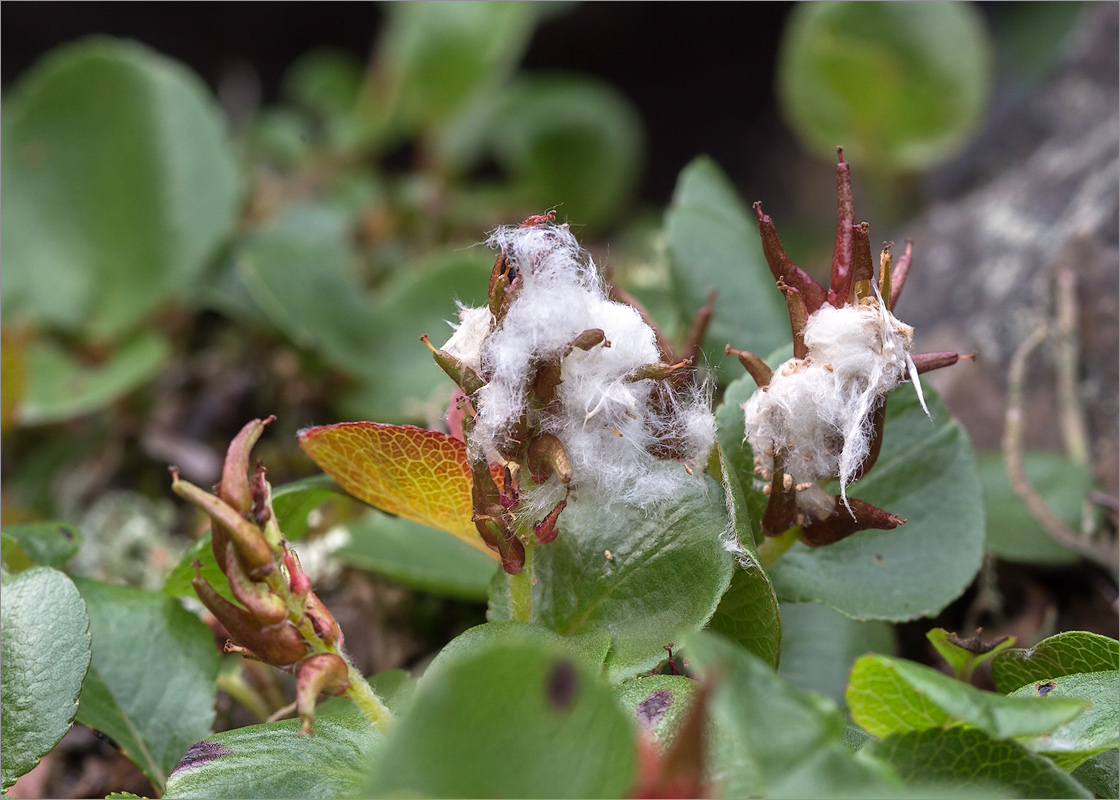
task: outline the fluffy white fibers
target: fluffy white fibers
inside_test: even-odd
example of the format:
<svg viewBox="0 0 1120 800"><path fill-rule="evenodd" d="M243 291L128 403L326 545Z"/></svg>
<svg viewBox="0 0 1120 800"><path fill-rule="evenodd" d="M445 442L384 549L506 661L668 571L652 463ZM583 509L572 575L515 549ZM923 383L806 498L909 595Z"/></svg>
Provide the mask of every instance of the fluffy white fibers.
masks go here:
<svg viewBox="0 0 1120 800"><path fill-rule="evenodd" d="M487 383L476 395L476 425L472 445L492 457L509 426L527 414L531 425L559 437L571 462L573 501L585 490L597 491L607 500L648 508L670 497L686 483L697 480L680 463L662 462L655 455L658 445L671 441L673 456L686 464L703 464L713 446L715 429L707 386L674 393L666 381L626 379L632 369L661 361L654 332L631 306L611 301L593 262L582 251L567 226L539 225L530 227L500 228L491 236L489 244L503 250L522 281L500 325L495 325L487 309L461 309L461 324L445 347L484 374ZM562 378L554 401L542 408L530 399L529 384L538 366L560 360ZM528 490L529 505L545 508L565 493L554 478L542 487ZM606 341L587 350L569 348L579 333L602 328Z"/></svg>
<svg viewBox="0 0 1120 800"><path fill-rule="evenodd" d="M913 329L893 316L875 296L855 305L838 308L826 304L808 318L804 334L807 357L790 359L775 370L768 386L758 389L744 405L747 438L763 471L773 471L775 452L782 452L786 471L803 490L798 492L799 507L819 518L830 514L834 505L830 497L815 485L819 479L838 476L846 505L846 487L870 450L872 433L871 414L890 391L916 373L908 352L913 342Z"/></svg>

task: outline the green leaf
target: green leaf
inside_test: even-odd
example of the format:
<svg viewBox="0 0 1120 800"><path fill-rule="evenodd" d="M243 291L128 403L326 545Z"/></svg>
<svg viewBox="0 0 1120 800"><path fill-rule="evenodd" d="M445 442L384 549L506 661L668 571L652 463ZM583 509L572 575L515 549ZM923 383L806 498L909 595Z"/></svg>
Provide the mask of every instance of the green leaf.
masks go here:
<svg viewBox="0 0 1120 800"><path fill-rule="evenodd" d="M197 559L201 565L201 575L224 597L232 602L237 602L230 589L226 576L218 565L214 556L211 541L211 534L208 530L204 535L191 546L168 575L161 590L164 594L173 597L183 597L198 599L191 582L197 573L192 563Z"/></svg>
<svg viewBox="0 0 1120 800"><path fill-rule="evenodd" d="M720 447L718 453L720 472L719 478L724 488L725 499L741 551L735 554L736 566L728 589L721 599L715 613L709 623L708 628L739 644L772 666L777 666L782 649L783 629L776 596L768 578L760 564L744 496L739 479L723 451Z"/></svg>
<svg viewBox="0 0 1120 800"><path fill-rule="evenodd" d="M851 2L807 4L796 7L784 31L779 50L777 80L779 101L784 115L803 144L815 154L831 159L841 143L850 161L874 163L884 170L922 170L943 162L962 148L980 124L990 91L990 46L980 13L970 5L920 2L900 6Z"/></svg>
<svg viewBox="0 0 1120 800"><path fill-rule="evenodd" d="M31 425L62 421L97 411L146 383L166 365L170 355L170 348L166 339L160 334L141 334L131 338L114 351L107 360L95 366L85 366L73 355L48 341L40 340L30 344L27 354L29 377L27 394L18 412L21 423Z"/></svg>
<svg viewBox="0 0 1120 800"><path fill-rule="evenodd" d="M820 602L852 618L902 621L935 614L962 593L978 570L982 559L984 517L969 436L928 386L924 390L932 421L925 416L910 385L905 385L889 397L882 450L871 474L849 487L848 494L909 519L907 523L891 531L865 530L833 545L812 549L798 542L769 571L780 600L792 602Z"/></svg>
<svg viewBox="0 0 1120 800"><path fill-rule="evenodd" d="M954 677L965 682L970 682L973 674L977 667L1013 645L1016 637L1006 636L989 643L981 641L979 629L974 636L967 640L963 640L955 634L941 628L934 628L926 632L927 638L953 670Z"/></svg>
<svg viewBox="0 0 1120 800"><path fill-rule="evenodd" d="M81 543L81 535L77 528L69 523L54 521L48 522L2 526L3 535L13 540L34 564L62 568L77 552Z"/></svg>
<svg viewBox="0 0 1120 800"><path fill-rule="evenodd" d="M1002 793L1000 789L1011 789L1015 796L1035 798L1076 798L1091 797L1088 792L1046 758L1034 755L1015 742L994 740L979 729L958 727L946 729L933 729L894 734L878 742L870 742L866 748L870 755L891 765L906 782L942 781L967 793L973 791L977 795Z"/></svg>
<svg viewBox="0 0 1120 800"><path fill-rule="evenodd" d="M453 536L406 519L372 511L344 524L351 538L335 555L341 562L382 575L405 586L460 599L485 602L496 565L492 559Z"/></svg>
<svg viewBox="0 0 1120 800"><path fill-rule="evenodd" d="M687 319L702 306L713 288L719 292L705 342L705 352L708 363L718 366L724 358L724 346L729 344L761 354L768 353L789 341L791 336L786 306L763 257L757 225L733 186L717 164L703 155L692 161L680 174L665 220L672 276Z"/></svg>
<svg viewBox="0 0 1120 800"><path fill-rule="evenodd" d="M1034 752L1049 756L1062 769L1069 771L1096 754L1117 748L1120 743L1120 708L1116 702L1120 692L1120 677L1116 670L1105 672L1082 673L1056 677L1026 685L1012 693L1010 697L1076 698L1089 701L1090 707L1084 714L1047 734L1023 741L1024 745Z"/></svg>
<svg viewBox="0 0 1120 800"><path fill-rule="evenodd" d="M616 690L617 700L632 718L640 730L664 749L670 744L687 718L698 689L698 683L693 679L683 675L651 675L632 678L621 683Z"/></svg>
<svg viewBox="0 0 1120 800"><path fill-rule="evenodd" d="M614 682L650 669L666 658L662 647L707 623L730 582L733 559L719 541L728 521L721 488L705 476L705 483L682 490L658 513L648 514L637 508L612 507L605 522L605 510L593 502L571 502L559 518L559 533L555 541L533 550L533 620L566 636L595 631L610 631L613 643L608 662L608 676ZM508 576L499 572L491 597L490 618L508 618Z"/></svg>
<svg viewBox="0 0 1120 800"><path fill-rule="evenodd" d="M15 540L4 534L0 534L0 565L3 573L10 574L21 572L31 567L33 563Z"/></svg>
<svg viewBox="0 0 1120 800"><path fill-rule="evenodd" d="M562 217L577 223L600 227L614 217L632 193L640 171L644 141L641 118L629 99L607 84L582 76L548 75L520 79L505 92L491 120L487 139L495 160L508 171L513 192L526 206L541 211L556 206Z"/></svg>
<svg viewBox="0 0 1120 800"><path fill-rule="evenodd" d="M0 575L3 597L0 608L0 649L3 653L2 679L0 683L0 713L4 721L0 729L0 748L4 752L0 777L4 791L13 785L17 778L31 770L65 735L78 708L78 698L90 660L89 618L85 604L71 580L61 572L48 567L33 567L17 575Z"/></svg>
<svg viewBox="0 0 1120 800"><path fill-rule="evenodd" d="M1083 631L1070 631L1051 636L1031 648L1009 650L999 654L993 661L991 669L992 679L998 691L1009 693L1029 683L1079 673L1120 670L1120 642L1112 638Z"/></svg>
<svg viewBox="0 0 1120 800"><path fill-rule="evenodd" d="M883 737L893 733L945 727L954 722L962 722L980 729L993 738L1000 739L1046 733L1074 719L1088 707L1087 702L1063 698L1044 701L1038 698L1010 697L980 690L924 665L884 655L866 655L857 660L852 670L846 697L853 720L874 736Z"/></svg>
<svg viewBox="0 0 1120 800"><path fill-rule="evenodd" d="M861 798L904 798L955 797L955 793L945 791L941 786L921 786L922 791L907 792L900 779L891 767L881 761L852 753L845 744L832 741L826 746L809 754L796 770L774 782L769 788L769 796L783 798L833 798L838 797Z"/></svg>
<svg viewBox="0 0 1120 800"><path fill-rule="evenodd" d="M362 77L362 66L352 53L337 48L319 47L303 54L289 67L282 80L282 93L289 102L323 120L331 120L351 113L357 99Z"/></svg>
<svg viewBox="0 0 1120 800"><path fill-rule="evenodd" d="M327 715L316 719L313 736L299 736L300 721L295 719L250 726L216 734L193 745L175 767L168 779L165 798L332 798L360 796L361 785L371 759L384 745L384 736L362 715L351 714L345 716Z"/></svg>
<svg viewBox="0 0 1120 800"><path fill-rule="evenodd" d="M363 99L384 104L373 112L392 121L392 127L405 136L426 123L439 121L451 113L480 87L497 83L513 70L527 45L540 10L530 4L471 2L434 2L415 4L401 4L388 7L388 18L378 47L380 87L376 96Z"/></svg>
<svg viewBox="0 0 1120 800"><path fill-rule="evenodd" d="M1111 798L1120 795L1120 781L1118 781L1118 771L1120 771L1120 754L1117 749L1094 756L1082 764L1071 773L1074 778L1091 791L1097 798Z"/></svg>
<svg viewBox="0 0 1120 800"><path fill-rule="evenodd" d="M2 259L4 263L3 311L98 338L122 335L162 303L191 291L217 245L233 227L238 199L238 172L219 112L203 83L183 66L135 43L96 37L54 50L22 78L4 104L1 168L4 176Z"/></svg>
<svg viewBox="0 0 1120 800"><path fill-rule="evenodd" d="M418 681L408 671L401 669L384 671L366 679L376 695L394 715L402 715L407 711L416 692ZM347 696L329 698L316 705L316 726L323 715L350 716L359 713L356 706Z"/></svg>
<svg viewBox="0 0 1120 800"><path fill-rule="evenodd" d="M290 541L299 540L304 536L309 526L308 516L316 509L328 501L345 495L343 491L333 479L324 475L315 475L275 487L272 492L273 509L278 523L286 538Z"/></svg>
<svg viewBox="0 0 1120 800"><path fill-rule="evenodd" d="M190 746L208 733L214 718L215 683L220 659L209 628L167 595L84 579L75 579L89 610L93 649L92 663L82 692L77 720L112 737L160 791L171 769Z"/></svg>
<svg viewBox="0 0 1120 800"><path fill-rule="evenodd" d="M573 636L563 636L540 625L506 620L486 623L466 630L445 646L430 663L422 679L425 683L442 670L496 646L519 646L524 645L562 650L569 657L597 674L602 672L611 646L610 634L604 630Z"/></svg>
<svg viewBox="0 0 1120 800"><path fill-rule="evenodd" d="M977 455L978 473L982 483L987 523L986 550L997 558L1022 563L1067 564L1076 562L1080 557L1077 553L1057 543L1029 512L1023 501L1012 489L1002 453L994 452ZM1081 528L1082 503L1093 486L1093 477L1090 468L1075 463L1057 453L1030 451L1023 453L1023 467L1028 480L1039 492L1051 510L1074 530Z"/></svg>
<svg viewBox="0 0 1120 800"><path fill-rule="evenodd" d="M408 713L397 723L374 768L365 796L498 797L609 797L623 795L635 779L634 729L608 687L598 682L596 673L572 658L562 647L525 643L498 644L454 661L424 681Z"/></svg>
<svg viewBox="0 0 1120 800"><path fill-rule="evenodd" d="M376 299L372 327L366 331L367 350L361 363L347 365L362 385L341 400L345 415L354 419L374 419L385 422L401 422L437 418L445 414L453 385L433 361L431 353L417 338L427 332L437 348L452 335L449 322L458 323L457 301L469 306L485 305L494 253L480 247L468 251L439 254L400 273L383 286Z"/></svg>
<svg viewBox="0 0 1120 800"><path fill-rule="evenodd" d="M761 540L760 520L765 510L768 498L756 486L752 451L745 439L745 424L742 406L758 388L749 374L744 374L727 385L722 401L715 411L717 427L716 435L722 452L733 472L739 479L741 488L745 495L746 511L756 542ZM792 356L792 347L779 349L783 353L788 352L787 358Z"/></svg>
<svg viewBox="0 0 1120 800"><path fill-rule="evenodd" d="M869 652L888 653L894 651L894 635L890 624L880 621L857 622L819 604L783 604L781 608L782 628L782 658L778 673L800 688L817 692L842 705L851 667L859 656Z"/></svg>
<svg viewBox="0 0 1120 800"><path fill-rule="evenodd" d="M835 705L825 698L800 690L755 656L715 634L701 632L688 637L684 648L690 667L705 680L717 681L711 701L713 720L718 732L712 769L721 796L765 796L773 784L796 772L807 758L833 744L842 745L843 717Z"/></svg>
<svg viewBox="0 0 1120 800"><path fill-rule="evenodd" d="M236 258L236 272L256 304L274 325L298 345L317 350L332 363L345 367L362 362L371 348L369 335L375 319L368 294L351 272L346 217L342 210L323 204L291 206L264 230L244 239Z"/></svg>

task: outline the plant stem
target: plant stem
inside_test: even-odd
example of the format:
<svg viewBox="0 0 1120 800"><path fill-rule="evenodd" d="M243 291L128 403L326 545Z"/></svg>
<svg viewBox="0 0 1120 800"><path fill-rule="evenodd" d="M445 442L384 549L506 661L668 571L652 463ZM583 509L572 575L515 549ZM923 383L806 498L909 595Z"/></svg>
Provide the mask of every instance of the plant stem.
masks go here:
<svg viewBox="0 0 1120 800"><path fill-rule="evenodd" d="M511 575L509 581L511 620L522 622L530 622L532 618L532 564L533 544L528 542L525 546L525 562L522 571L515 575Z"/></svg>
<svg viewBox="0 0 1120 800"><path fill-rule="evenodd" d="M780 558L799 538L801 531L801 526L794 526L778 536L774 537L767 537L758 548L759 558L764 569L768 568Z"/></svg>
<svg viewBox="0 0 1120 800"><path fill-rule="evenodd" d="M348 678L350 685L345 694L383 734L387 733L392 721L392 716L389 710L376 695L368 683L344 653L338 652L346 662L348 670Z"/></svg>

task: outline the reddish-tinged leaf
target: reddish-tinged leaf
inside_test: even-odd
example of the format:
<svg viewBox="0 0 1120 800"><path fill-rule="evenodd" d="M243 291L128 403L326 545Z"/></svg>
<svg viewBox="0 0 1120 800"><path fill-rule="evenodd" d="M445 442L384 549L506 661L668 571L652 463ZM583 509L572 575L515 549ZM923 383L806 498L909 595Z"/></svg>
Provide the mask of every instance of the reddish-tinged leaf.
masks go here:
<svg viewBox="0 0 1120 800"><path fill-rule="evenodd" d="M415 427L366 422L353 422L309 428L299 434L300 445L306 454L349 493L382 510L449 533L496 559L497 555L482 542L472 521L472 480L464 442L448 435Z"/></svg>

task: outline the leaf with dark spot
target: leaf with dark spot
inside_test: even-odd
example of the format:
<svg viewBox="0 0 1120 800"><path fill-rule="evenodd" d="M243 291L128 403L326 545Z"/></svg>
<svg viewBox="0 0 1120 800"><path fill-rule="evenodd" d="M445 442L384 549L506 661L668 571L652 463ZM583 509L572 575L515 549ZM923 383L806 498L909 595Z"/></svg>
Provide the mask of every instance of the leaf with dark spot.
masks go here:
<svg viewBox="0 0 1120 800"><path fill-rule="evenodd" d="M662 718L671 705L673 700L672 692L664 689L654 692L639 704L635 710L636 717L644 727L652 727Z"/></svg>
<svg viewBox="0 0 1120 800"><path fill-rule="evenodd" d="M1055 687L1055 683L1052 681L1048 681L1036 684L1035 688L1039 696L1046 697Z"/></svg>
<svg viewBox="0 0 1120 800"><path fill-rule="evenodd" d="M173 769L171 775L173 776L181 772L206 765L219 757L232 754L233 752L219 742L208 740L202 740L191 746L184 756Z"/></svg>
<svg viewBox="0 0 1120 800"><path fill-rule="evenodd" d="M578 677L573 663L567 659L557 661L548 674L546 686L546 697L549 705L558 710L564 710L572 705L577 696L578 690Z"/></svg>

